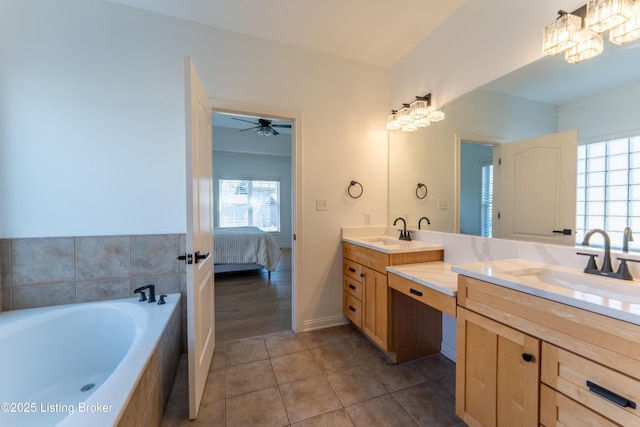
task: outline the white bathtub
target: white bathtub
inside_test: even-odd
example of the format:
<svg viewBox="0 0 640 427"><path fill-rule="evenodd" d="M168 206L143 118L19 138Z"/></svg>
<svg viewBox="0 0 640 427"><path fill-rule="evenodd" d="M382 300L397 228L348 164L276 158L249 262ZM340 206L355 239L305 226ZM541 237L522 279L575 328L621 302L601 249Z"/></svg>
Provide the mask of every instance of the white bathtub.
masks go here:
<svg viewBox="0 0 640 427"><path fill-rule="evenodd" d="M0 426L109 426L117 424L130 398L174 311L179 308L180 294L171 294L166 299L166 305L138 302L136 298L11 311L0 313Z"/></svg>

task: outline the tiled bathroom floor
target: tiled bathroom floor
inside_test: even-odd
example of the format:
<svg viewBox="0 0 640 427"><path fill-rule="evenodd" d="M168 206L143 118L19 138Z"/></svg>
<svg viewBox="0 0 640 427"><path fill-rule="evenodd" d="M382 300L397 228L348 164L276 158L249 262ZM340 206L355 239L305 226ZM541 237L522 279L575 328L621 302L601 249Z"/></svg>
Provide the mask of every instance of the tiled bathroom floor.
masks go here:
<svg viewBox="0 0 640 427"><path fill-rule="evenodd" d="M466 425L454 414L455 364L440 354L433 355L396 365L390 364L379 350L351 326L338 327L297 334L286 332L217 344L198 418L192 422L188 422L187 360L183 354L162 426L218 426L222 427L285 426L364 426L368 427L391 426L462 426Z"/></svg>

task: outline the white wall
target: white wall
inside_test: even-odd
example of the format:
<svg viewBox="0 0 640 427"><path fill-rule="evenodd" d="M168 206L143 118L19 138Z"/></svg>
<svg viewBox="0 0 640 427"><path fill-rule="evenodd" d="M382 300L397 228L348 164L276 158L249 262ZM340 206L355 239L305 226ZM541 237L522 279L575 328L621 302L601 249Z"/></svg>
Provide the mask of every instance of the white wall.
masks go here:
<svg viewBox="0 0 640 427"><path fill-rule="evenodd" d="M436 105L441 106L466 93L542 57L542 37L543 27L555 19L559 8L570 12L583 5L585 0L566 0L560 3L554 0L523 1L503 0L477 0L467 2L460 10L391 68L390 83L390 108L396 109L416 96L431 92Z"/></svg>
<svg viewBox="0 0 640 427"><path fill-rule="evenodd" d="M185 232L185 202L183 56L192 56L210 98L297 110L302 116L300 207L298 222L298 330L341 317L341 273L340 226L364 224L364 213L370 213L372 225L387 223L387 136L384 124L388 103L388 70L177 20L99 0L3 0L0 16L0 228L1 238L92 235L173 233ZM348 198L345 191L352 178L364 183L364 196L354 201ZM316 197L328 198L329 211L314 210Z"/></svg>
<svg viewBox="0 0 640 427"><path fill-rule="evenodd" d="M579 142L592 142L603 137L640 135L640 114L638 114L638 99L640 99L640 81L629 84L594 95L585 97L559 106L559 130L579 129Z"/></svg>

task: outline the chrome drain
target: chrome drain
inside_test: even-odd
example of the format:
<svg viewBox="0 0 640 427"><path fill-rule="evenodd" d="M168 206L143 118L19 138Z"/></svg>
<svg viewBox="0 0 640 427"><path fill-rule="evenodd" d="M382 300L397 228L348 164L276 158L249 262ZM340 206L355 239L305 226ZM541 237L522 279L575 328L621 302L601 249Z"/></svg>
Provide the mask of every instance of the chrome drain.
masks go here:
<svg viewBox="0 0 640 427"><path fill-rule="evenodd" d="M95 387L95 384L93 383L89 383L91 384L87 384L82 387L81 387L80 391L83 392L89 391Z"/></svg>

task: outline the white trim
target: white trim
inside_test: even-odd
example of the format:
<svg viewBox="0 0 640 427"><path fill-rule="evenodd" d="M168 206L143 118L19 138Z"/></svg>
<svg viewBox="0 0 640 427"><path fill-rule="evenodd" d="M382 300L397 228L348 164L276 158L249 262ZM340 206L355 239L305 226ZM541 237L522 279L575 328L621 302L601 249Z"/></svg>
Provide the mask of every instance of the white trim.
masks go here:
<svg viewBox="0 0 640 427"><path fill-rule="evenodd" d="M343 315L335 315L337 316L332 316L318 319L306 320L303 323L304 327L303 327L302 331L309 331L348 324L351 322Z"/></svg>
<svg viewBox="0 0 640 427"><path fill-rule="evenodd" d="M449 359L454 362L456 362L456 348L452 346L449 345L443 341L442 340L441 347L441 354L442 354Z"/></svg>
<svg viewBox="0 0 640 427"><path fill-rule="evenodd" d="M464 133L455 132L454 135L454 227L453 234L459 234L460 232L460 168L461 143L463 142L483 144L488 144L496 146L505 143L504 139ZM496 181L494 175L494 186ZM496 168L494 168L494 173L496 172Z"/></svg>
<svg viewBox="0 0 640 427"><path fill-rule="evenodd" d="M255 116L267 116L271 118L292 121L291 135L292 143L291 155L292 163L292 232L298 240L292 242L292 329L295 333L304 329L304 314L302 310L301 294L298 290L298 277L303 277L302 258L299 253L301 249L300 242L303 219L301 206L303 190L302 169L302 112L298 110L245 103L225 100L210 99L213 111L235 114L241 114Z"/></svg>

